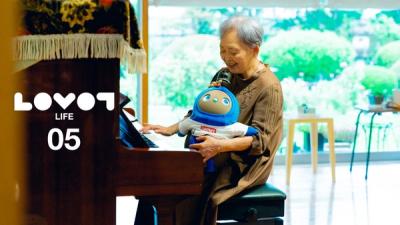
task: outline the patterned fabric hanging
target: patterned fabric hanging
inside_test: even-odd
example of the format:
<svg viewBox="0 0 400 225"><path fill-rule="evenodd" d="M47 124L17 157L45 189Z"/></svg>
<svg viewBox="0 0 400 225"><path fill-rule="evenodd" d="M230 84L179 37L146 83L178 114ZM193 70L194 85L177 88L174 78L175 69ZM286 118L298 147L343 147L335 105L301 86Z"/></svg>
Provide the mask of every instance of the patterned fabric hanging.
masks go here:
<svg viewBox="0 0 400 225"><path fill-rule="evenodd" d="M18 28L18 35L15 39L14 47L14 59L18 61L34 61L60 59L85 58L120 58L123 65L127 68L129 73L138 72L146 72L146 54L143 48L134 9L128 0L99 0L95 1L91 0L63 0L59 1L45 0L22 0L23 17Z"/></svg>

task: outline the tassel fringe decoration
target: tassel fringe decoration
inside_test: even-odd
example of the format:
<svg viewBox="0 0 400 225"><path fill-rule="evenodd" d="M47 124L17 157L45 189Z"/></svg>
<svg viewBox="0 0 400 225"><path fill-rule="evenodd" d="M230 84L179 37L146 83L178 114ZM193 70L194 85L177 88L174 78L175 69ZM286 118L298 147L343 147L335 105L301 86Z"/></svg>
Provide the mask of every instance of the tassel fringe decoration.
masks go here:
<svg viewBox="0 0 400 225"><path fill-rule="evenodd" d="M119 58L122 65L126 66L128 73L133 73L137 72L142 73L147 73L146 56L144 49L134 49L124 40L123 35L119 34L54 34L50 35L29 35L16 37L14 40L14 60L44 60L65 59L88 58Z"/></svg>

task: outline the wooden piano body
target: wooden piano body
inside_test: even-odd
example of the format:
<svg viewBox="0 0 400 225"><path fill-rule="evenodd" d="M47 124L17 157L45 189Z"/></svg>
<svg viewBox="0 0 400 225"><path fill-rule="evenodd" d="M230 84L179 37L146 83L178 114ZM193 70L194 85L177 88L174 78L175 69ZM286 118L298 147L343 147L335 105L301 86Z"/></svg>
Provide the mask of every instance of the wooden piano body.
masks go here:
<svg viewBox="0 0 400 225"><path fill-rule="evenodd" d="M184 150L156 149L127 149L121 146L117 140L118 132L118 110L110 111L106 110L105 104L96 102L95 108L90 111L82 111L74 104L64 110L54 105L47 111L33 110L25 113L26 117L26 137L21 137L21 141L27 139L25 155L26 169L26 201L27 224L66 225L110 225L115 224L116 209L115 204L117 195L133 195L155 205L158 211L159 224L164 225L174 224L173 211L174 204L184 195L194 195L200 193L203 176L201 156L196 152ZM46 92L51 96L55 93L60 93L64 96L71 92L77 95L84 92L88 92L94 95L99 92L114 92L116 103L119 91L119 60L81 59L77 60L65 60L43 61L27 69L23 73L16 75L23 76L25 90L21 91L25 101L33 102L34 96L41 92ZM69 128L78 128L81 145L78 150L72 151L63 148L57 151L50 150L47 141L48 133L51 128L58 128L64 132ZM55 114L62 112L74 113L74 120L55 120Z"/></svg>

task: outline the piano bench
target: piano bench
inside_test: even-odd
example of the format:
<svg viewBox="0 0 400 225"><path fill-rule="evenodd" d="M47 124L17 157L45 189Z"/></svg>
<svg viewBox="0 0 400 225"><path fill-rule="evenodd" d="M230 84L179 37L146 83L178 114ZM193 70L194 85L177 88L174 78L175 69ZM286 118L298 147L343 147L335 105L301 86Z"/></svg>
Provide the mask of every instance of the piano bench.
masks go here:
<svg viewBox="0 0 400 225"><path fill-rule="evenodd" d="M284 216L284 203L287 195L282 191L270 184L266 183L266 184L254 187L237 195L218 206L218 221L220 225L240 224L257 225L255 224L266 225L283 225L282 217ZM228 222L233 220L235 222Z"/></svg>

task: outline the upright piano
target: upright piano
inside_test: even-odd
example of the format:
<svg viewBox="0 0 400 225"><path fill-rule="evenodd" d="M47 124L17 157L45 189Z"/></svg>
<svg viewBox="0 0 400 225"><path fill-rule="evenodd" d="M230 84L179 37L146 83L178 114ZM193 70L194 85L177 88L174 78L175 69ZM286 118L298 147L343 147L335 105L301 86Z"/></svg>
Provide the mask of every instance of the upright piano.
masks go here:
<svg viewBox="0 0 400 225"><path fill-rule="evenodd" d="M55 225L111 225L116 223L116 196L134 196L139 199L151 203L157 208L159 225L174 225L174 206L183 196L200 194L203 175L203 167L201 155L196 152L186 150L160 149L127 149L119 144L118 135L118 110L108 111L104 102L97 102L92 111L86 111L80 110L74 102L66 111L55 104L47 111L34 110L24 113L26 117L26 137L20 140L27 140L27 147L25 152L26 172L26 224ZM36 95L41 92L45 92L52 96L55 92L65 96L69 93L78 93L88 92L94 95L99 92L115 92L115 103L118 99L119 87L119 59L70 59L62 60L42 61L28 68L24 72L16 75L23 76L25 89L21 90L25 101L33 102ZM81 141L81 145L79 149L72 151L65 148L55 151L50 149L48 145L48 133L53 128L57 128L64 132L71 127L79 129L78 135ZM64 112L73 113L74 120L55 120L55 114Z"/></svg>

